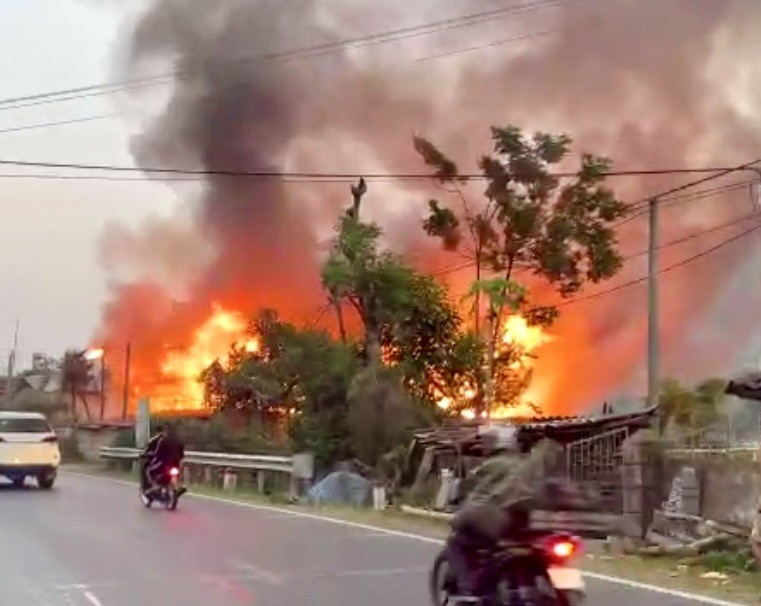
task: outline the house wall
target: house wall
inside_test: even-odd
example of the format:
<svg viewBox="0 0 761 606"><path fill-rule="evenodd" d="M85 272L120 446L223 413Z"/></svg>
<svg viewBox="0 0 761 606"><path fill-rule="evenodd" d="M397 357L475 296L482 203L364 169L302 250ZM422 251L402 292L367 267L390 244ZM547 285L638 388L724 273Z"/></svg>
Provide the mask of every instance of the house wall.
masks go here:
<svg viewBox="0 0 761 606"><path fill-rule="evenodd" d="M696 472L699 482L698 492L699 514L703 518L749 528L753 522L761 488L761 464L756 462L714 458L716 459L677 460L668 462L669 472L666 476L668 482L664 488L665 501L668 497L675 478L680 475L685 468L692 467Z"/></svg>

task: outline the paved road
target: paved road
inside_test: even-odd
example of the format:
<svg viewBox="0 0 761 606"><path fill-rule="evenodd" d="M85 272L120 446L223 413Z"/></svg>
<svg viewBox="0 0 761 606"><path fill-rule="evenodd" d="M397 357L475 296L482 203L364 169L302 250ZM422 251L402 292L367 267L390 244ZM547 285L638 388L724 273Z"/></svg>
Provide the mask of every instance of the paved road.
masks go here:
<svg viewBox="0 0 761 606"><path fill-rule="evenodd" d="M257 510L214 501L186 498L175 513L143 509L133 487L102 480L65 475L54 491L0 489L0 603L16 606L243 606L420 606L428 604L425 583L428 568L437 546L417 540L270 511ZM595 581L591 581L589 606L639 606L650 602L663 606L696 606L692 602Z"/></svg>

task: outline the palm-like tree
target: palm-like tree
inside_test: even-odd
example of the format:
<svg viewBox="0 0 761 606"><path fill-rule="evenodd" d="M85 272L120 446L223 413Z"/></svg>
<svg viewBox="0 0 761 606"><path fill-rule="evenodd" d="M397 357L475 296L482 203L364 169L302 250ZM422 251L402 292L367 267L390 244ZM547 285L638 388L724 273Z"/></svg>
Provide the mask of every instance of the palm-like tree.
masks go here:
<svg viewBox="0 0 761 606"><path fill-rule="evenodd" d="M726 382L720 379L712 379L702 382L694 389L689 389L673 379L667 379L662 382L659 398L659 433L662 437L668 427L672 423L680 428L689 430L691 434L695 432L707 429L716 423L721 416L720 409L725 396L724 393Z"/></svg>
<svg viewBox="0 0 761 606"><path fill-rule="evenodd" d="M86 396L88 388L91 384L93 375L93 365L91 361L86 358L86 351L80 351L70 350L65 353L61 368L61 388L62 392L70 394L71 410L72 417L76 418L76 401L78 396L81 399L87 419L91 419L91 416Z"/></svg>

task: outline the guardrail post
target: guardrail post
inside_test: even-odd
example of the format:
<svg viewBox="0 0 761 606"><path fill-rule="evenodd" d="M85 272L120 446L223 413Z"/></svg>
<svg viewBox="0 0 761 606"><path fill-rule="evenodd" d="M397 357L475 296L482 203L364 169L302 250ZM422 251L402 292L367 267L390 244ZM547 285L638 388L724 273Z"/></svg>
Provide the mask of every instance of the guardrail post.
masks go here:
<svg viewBox="0 0 761 606"><path fill-rule="evenodd" d="M136 446L141 449L145 448L150 438L150 406L148 398L142 398L138 403L135 424L135 432Z"/></svg>
<svg viewBox="0 0 761 606"><path fill-rule="evenodd" d="M373 506L375 510L381 511L386 509L386 487L382 484L379 483L373 486Z"/></svg>
<svg viewBox="0 0 761 606"><path fill-rule="evenodd" d="M260 494L265 493L266 477L264 470L258 470L256 473L257 485L257 489Z"/></svg>
<svg viewBox="0 0 761 606"><path fill-rule="evenodd" d="M237 473L232 469L228 467L224 469L223 476L223 490L228 491L235 491L237 484Z"/></svg>
<svg viewBox="0 0 761 606"><path fill-rule="evenodd" d="M209 466L205 466L203 470L204 478L204 483L209 486L213 486L213 471L211 467Z"/></svg>
<svg viewBox="0 0 761 606"><path fill-rule="evenodd" d="M298 497L309 489L312 480L314 476L314 457L313 453L298 453L293 455L292 460L290 491L292 497Z"/></svg>

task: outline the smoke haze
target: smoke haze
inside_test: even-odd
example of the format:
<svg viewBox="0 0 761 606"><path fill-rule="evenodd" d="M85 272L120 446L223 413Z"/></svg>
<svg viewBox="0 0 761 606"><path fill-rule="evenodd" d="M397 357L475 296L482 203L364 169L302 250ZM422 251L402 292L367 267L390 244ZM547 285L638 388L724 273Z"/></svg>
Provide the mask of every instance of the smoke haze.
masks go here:
<svg viewBox="0 0 761 606"><path fill-rule="evenodd" d="M168 101L131 144L137 166L228 171L290 170L356 174L424 171L410 144L415 132L432 139L468 172L489 146L488 127L513 123L531 131L569 132L577 149L612 156L618 169L740 164L761 156L758 110L761 92L756 64L761 4L752 0L590 0L531 2L469 1L465 10L452 0L377 3L364 0L156 0L130 28L123 76L137 78L175 69L183 75L162 86ZM103 239L103 262L114 279L113 297L105 310L99 338L113 343L139 339L144 352L137 373L155 371L160 347L183 345L216 303L245 312L273 306L294 319L309 318L323 302L317 267L337 212L350 201L347 183L294 183L276 179L212 176L198 185L175 185L193 205L193 219L155 219L139 234L110 229ZM566 306L556 329L558 337L539 354L535 390L547 412L576 412L621 389L643 390L645 291L639 285L616 293ZM755 261L759 238L749 237L663 276L661 295L665 371L688 380L728 370L729 359L741 349L761 291L757 281L749 282L734 306L731 331L702 331L699 348L694 347L697 328L718 321L713 311L726 308L722 287ZM432 185L371 180L366 198L367 217L381 222L391 242L427 270L460 263L425 241L419 223ZM665 242L751 213L747 187L718 196L664 206L660 238ZM330 52L293 54L291 50L321 45L513 5L514 12L482 23L383 43L333 47ZM672 265L755 224L751 221L662 250L662 266ZM612 184L623 198L634 201L689 177L617 178ZM639 253L646 244L646 221L637 218L620 230L623 254ZM643 276L646 259L639 256L609 286ZM473 276L461 271L448 279L458 289ZM753 175L741 175L718 184L748 180ZM478 185L467 194L478 200ZM147 91L135 96L150 103Z"/></svg>

